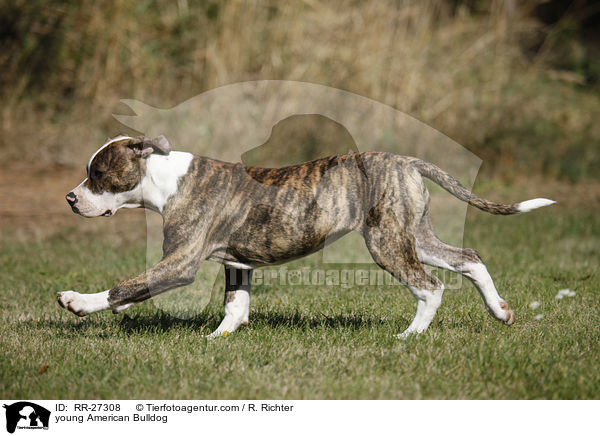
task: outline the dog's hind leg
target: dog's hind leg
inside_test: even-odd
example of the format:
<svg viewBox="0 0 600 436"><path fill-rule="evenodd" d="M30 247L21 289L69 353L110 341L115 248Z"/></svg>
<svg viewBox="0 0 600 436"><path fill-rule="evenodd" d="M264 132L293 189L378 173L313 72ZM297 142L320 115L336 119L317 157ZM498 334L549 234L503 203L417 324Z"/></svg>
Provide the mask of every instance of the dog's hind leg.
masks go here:
<svg viewBox="0 0 600 436"><path fill-rule="evenodd" d="M420 261L427 264L460 273L471 280L479 291L490 314L507 325L511 325L515 319L514 313L509 307L508 303L500 297L489 274L485 265L476 251L470 248L460 248L449 245L439 240L433 231L430 216L426 213L423 217L417 232L417 254Z"/></svg>
<svg viewBox="0 0 600 436"><path fill-rule="evenodd" d="M233 332L241 325L247 325L249 320L249 310L252 270L234 268L225 266L225 275L226 279L225 294L225 314L224 318L216 330L206 337L210 339L228 334Z"/></svg>
<svg viewBox="0 0 600 436"><path fill-rule="evenodd" d="M439 279L426 271L417 258L415 240L398 222L391 212L387 217L383 217L380 226L365 229L363 233L367 247L375 262L402 283L408 287L417 301L417 309L415 317L406 330L397 337L404 337L414 333L420 333L426 330L432 321L441 303L444 287Z"/></svg>

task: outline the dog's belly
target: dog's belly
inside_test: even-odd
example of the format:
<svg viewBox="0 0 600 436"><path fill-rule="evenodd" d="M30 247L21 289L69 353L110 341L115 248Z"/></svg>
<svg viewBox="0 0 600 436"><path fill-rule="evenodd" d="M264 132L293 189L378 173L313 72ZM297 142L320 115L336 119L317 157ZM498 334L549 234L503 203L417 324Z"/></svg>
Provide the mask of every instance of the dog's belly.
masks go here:
<svg viewBox="0 0 600 436"><path fill-rule="evenodd" d="M231 234L224 251L224 259L243 263L258 264L274 264L284 262L310 254L321 249L327 244L335 240L352 229L334 222L330 214L315 205L297 214L292 210L283 210L264 204L259 204L252 207L245 219Z"/></svg>

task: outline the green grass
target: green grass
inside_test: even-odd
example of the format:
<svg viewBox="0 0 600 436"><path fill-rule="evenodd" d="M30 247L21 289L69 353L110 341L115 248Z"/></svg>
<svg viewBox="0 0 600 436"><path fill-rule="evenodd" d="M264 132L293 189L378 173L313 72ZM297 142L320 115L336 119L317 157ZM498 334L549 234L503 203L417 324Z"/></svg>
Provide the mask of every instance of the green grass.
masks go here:
<svg viewBox="0 0 600 436"><path fill-rule="evenodd" d="M408 399L431 398L511 399L540 398L567 399L600 397L600 280L598 260L600 256L600 218L598 213L565 211L557 206L522 216L500 218L470 211L465 234L465 245L479 249L501 293L516 311L517 321L513 327L502 326L487 314L475 289L466 282L461 290L448 291L436 318L426 334L400 341L392 336L406 328L415 312L415 302L406 289L397 287L367 288L333 288L262 286L253 289L250 325L230 336L209 342L202 338L218 325L222 311L219 294L204 312L183 320L147 302L119 315L100 313L81 321L57 306L55 299L56 290L102 290L144 268L145 246L122 246L93 234L82 248L80 235L72 236L68 229L47 240L26 244L4 241L1 248L0 349L1 398L159 398L200 399L275 398L298 399ZM556 291L567 287L577 292L576 297L555 300ZM295 266L314 265L315 257L295 262ZM532 311L528 305L535 300L542 302L540 308ZM545 315L541 321L533 320L536 313Z"/></svg>

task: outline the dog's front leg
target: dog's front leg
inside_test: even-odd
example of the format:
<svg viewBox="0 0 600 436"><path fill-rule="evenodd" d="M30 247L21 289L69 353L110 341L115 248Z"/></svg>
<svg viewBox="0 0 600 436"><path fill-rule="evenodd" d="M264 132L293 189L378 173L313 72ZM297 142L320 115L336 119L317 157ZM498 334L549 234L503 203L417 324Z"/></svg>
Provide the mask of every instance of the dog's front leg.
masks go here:
<svg viewBox="0 0 600 436"><path fill-rule="evenodd" d="M79 316L85 316L91 313L107 309L111 309L116 313L121 311L136 303L140 302L173 288L189 284L194 281L196 272L203 258L193 250L183 248L165 256L159 263L145 272L121 283L109 290L93 294L83 294L72 291L58 292L58 304Z"/></svg>
<svg viewBox="0 0 600 436"><path fill-rule="evenodd" d="M216 330L207 337L210 339L229 334L236 330L241 325L247 325L249 320L250 290L251 286L252 270L237 269L225 266L225 273L226 280L225 293L225 314L224 318Z"/></svg>

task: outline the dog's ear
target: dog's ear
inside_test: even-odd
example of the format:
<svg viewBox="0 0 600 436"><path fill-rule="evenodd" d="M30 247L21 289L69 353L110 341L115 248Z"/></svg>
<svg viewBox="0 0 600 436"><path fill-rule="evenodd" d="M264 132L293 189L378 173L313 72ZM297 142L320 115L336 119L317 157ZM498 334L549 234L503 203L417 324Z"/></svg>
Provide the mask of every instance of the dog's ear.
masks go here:
<svg viewBox="0 0 600 436"><path fill-rule="evenodd" d="M164 155L168 155L171 151L172 150L172 146L164 135L161 135L149 141L152 145L155 151L159 153Z"/></svg>
<svg viewBox="0 0 600 436"><path fill-rule="evenodd" d="M159 137L153 138L142 137L138 140L129 145L134 152L137 156L144 158L155 152L164 155L168 155L172 149L171 145L167 139L164 135L160 135Z"/></svg>

